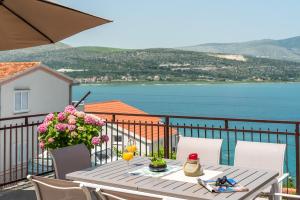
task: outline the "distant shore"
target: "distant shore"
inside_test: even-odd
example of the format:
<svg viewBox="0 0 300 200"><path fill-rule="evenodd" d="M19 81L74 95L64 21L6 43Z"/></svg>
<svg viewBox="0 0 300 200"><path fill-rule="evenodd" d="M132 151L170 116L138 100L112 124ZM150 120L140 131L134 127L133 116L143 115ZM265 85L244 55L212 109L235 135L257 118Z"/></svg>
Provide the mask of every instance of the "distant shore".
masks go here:
<svg viewBox="0 0 300 200"><path fill-rule="evenodd" d="M190 84L193 85L197 85L197 84L201 85L201 84L205 85L212 84L212 85L217 84L259 84L276 83L289 84L296 83L300 83L300 81L230 81L226 82L222 81L211 81L213 82L207 81L201 81L203 82L197 81L150 81L152 82L144 81L130 81L132 82L124 81L113 81L111 82L107 82L87 83L80 83L77 85L121 85L119 84L128 85L173 85L171 84L178 85L182 85L182 84L186 85Z"/></svg>

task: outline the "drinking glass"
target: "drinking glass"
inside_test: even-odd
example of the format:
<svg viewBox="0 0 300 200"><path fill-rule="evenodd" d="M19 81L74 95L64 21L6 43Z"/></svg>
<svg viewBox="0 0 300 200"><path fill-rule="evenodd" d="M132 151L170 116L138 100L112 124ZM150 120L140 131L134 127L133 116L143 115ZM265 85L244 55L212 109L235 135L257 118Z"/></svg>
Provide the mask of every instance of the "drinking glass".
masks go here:
<svg viewBox="0 0 300 200"><path fill-rule="evenodd" d="M129 161L133 159L133 153L131 152L126 151L124 152L123 153L123 158L126 162L127 160L127 165L129 168Z"/></svg>

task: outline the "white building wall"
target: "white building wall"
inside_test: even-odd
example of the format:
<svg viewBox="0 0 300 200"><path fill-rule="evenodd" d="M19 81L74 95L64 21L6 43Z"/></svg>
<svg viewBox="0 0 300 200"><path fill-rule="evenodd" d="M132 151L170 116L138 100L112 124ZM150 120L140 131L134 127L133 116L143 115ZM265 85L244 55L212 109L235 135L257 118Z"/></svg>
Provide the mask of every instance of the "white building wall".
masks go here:
<svg viewBox="0 0 300 200"><path fill-rule="evenodd" d="M37 70L27 74L5 84L1 85L1 99L0 103L1 107L1 118L14 117L62 111L69 103L69 93L70 83L62 80L57 77L42 70ZM9 169L10 167L15 168L16 164L21 165L21 149L23 149L23 164L27 159L31 161L32 152L34 152L36 158L37 146L37 140L36 125L34 128L30 127L21 129L22 128L12 129L10 134L10 130L6 130L5 146L6 150L4 152L4 130L0 130L0 183L1 181L1 171L3 174L4 165L3 161L5 152L5 158L6 162L5 170ZM20 89L29 89L29 95L28 100L29 108L29 112L23 113L14 113L14 91ZM18 124L19 125L24 124L24 119L18 120L9 120L0 122L0 127ZM42 121L44 117L37 117L29 119L29 123L33 122ZM23 130L23 141L21 134ZM16 140L17 142L17 149L16 146ZM28 146L28 153L27 150L27 144Z"/></svg>
<svg viewBox="0 0 300 200"><path fill-rule="evenodd" d="M55 76L48 73L42 70L37 70L26 75L20 77L1 86L1 118L7 117L11 117L34 114L45 113L63 110L65 106L69 104L69 83L60 79ZM17 89L29 89L29 97L28 101L29 105L29 112L25 113L19 114L14 113L14 91Z"/></svg>
<svg viewBox="0 0 300 200"><path fill-rule="evenodd" d="M132 132L128 132L125 128L123 133L122 130L119 126L118 130L116 125L113 126L113 127L109 125L106 127L108 128L104 127L103 128L102 134L107 134L109 138L109 140L107 144L107 148L117 147L117 145L119 146L118 149L119 151L123 151L123 148L128 145L127 144L129 139L128 135L130 135L131 140L132 139L134 138L134 133ZM138 135L136 135L135 138L137 149L143 156L146 152L146 142L144 138L141 138L141 143ZM122 141L117 143L117 142L114 141L114 136L122 136ZM149 155L151 147L150 146L151 144L148 140L147 143L147 152ZM103 145L102 149L105 149L106 145Z"/></svg>
<svg viewBox="0 0 300 200"><path fill-rule="evenodd" d="M106 134L108 135L110 139L108 143L107 144L107 148L117 147L117 143L119 145L118 150L123 152L123 148L128 145L127 144L129 139L128 134L132 140L134 137L134 133L132 132L127 133L129 132L125 128L123 133L121 127L118 128L118 130L116 125L113 126L109 125L106 127L108 128L104 127L103 128L102 134ZM157 140L152 142L151 140L145 140L145 138L141 138L141 141L139 135L135 134L135 139L138 153L139 152L141 152L141 156L145 156L147 152L147 156L151 155L152 149L152 144L153 146L153 152L157 152L158 150L158 143L159 141L159 147L162 148L164 147L164 140L163 138L158 141ZM176 143L176 137L174 134L172 137L172 144L173 148L176 148L177 144ZM122 136L122 142L115 142L113 138L118 135L118 136ZM103 145L101 149L105 150L106 145Z"/></svg>

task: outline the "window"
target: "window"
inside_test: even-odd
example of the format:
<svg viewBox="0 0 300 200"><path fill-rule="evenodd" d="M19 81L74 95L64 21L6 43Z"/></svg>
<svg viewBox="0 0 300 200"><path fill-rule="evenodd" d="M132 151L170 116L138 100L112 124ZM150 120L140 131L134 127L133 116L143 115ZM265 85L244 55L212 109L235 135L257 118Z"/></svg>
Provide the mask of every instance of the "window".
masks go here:
<svg viewBox="0 0 300 200"><path fill-rule="evenodd" d="M30 111L29 110L28 103L29 91L27 90L17 90L15 91L14 104L15 102L14 111L15 113L26 112Z"/></svg>
<svg viewBox="0 0 300 200"><path fill-rule="evenodd" d="M115 142L113 143L122 142L122 136L120 135L116 136L118 135L114 135L113 141Z"/></svg>

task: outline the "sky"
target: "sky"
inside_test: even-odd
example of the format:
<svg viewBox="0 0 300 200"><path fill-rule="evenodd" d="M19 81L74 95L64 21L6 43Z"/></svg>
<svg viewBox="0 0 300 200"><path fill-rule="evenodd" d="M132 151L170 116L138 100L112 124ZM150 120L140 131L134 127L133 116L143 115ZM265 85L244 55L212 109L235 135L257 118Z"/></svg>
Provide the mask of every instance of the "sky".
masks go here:
<svg viewBox="0 0 300 200"><path fill-rule="evenodd" d="M93 29L88 30L63 41L64 42L73 46L101 46L133 49L138 48L177 47L195 45L205 43L218 43L239 42L263 39L279 39L292 37L300 35L300 26L299 24L300 14L299 10L300 6L300 0L232 0L51 0L64 5L101 17L113 20L113 22Z"/></svg>

